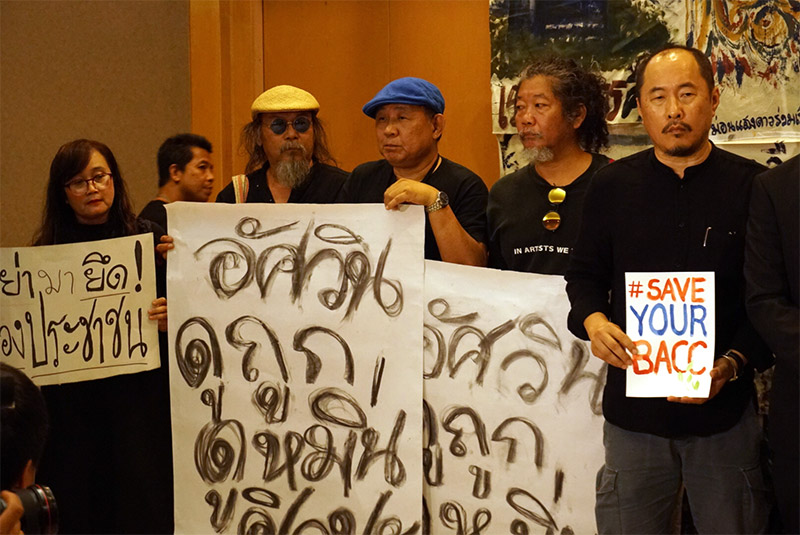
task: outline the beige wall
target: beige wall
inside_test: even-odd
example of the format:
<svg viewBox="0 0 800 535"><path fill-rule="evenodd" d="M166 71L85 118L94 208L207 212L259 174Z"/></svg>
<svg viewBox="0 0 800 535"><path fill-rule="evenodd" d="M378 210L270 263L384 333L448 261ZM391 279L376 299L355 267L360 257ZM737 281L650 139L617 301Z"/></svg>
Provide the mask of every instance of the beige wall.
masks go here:
<svg viewBox="0 0 800 535"><path fill-rule="evenodd" d="M0 171L0 246L27 246L39 223L50 161L61 144L80 137L93 138L108 144L117 158L132 195L137 212L155 194L157 187L156 151L167 136L190 129L189 3L176 0L124 1L0 1Z"/></svg>

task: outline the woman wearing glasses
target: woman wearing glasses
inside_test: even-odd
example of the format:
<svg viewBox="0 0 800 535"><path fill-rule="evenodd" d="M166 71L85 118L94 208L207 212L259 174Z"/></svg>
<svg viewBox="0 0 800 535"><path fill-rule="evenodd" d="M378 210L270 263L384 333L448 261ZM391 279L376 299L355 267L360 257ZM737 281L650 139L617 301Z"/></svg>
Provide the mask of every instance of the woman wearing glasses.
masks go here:
<svg viewBox="0 0 800 535"><path fill-rule="evenodd" d="M52 488L57 500L60 514L60 533L172 533L172 466L166 345L162 344L162 367L156 370L68 384L42 387L50 415L51 428L37 479ZM148 221L137 219L132 210L125 184L113 153L104 143L79 138L60 147L51 164L42 224L35 238L35 246L85 242L152 232L157 244L164 230ZM154 301L149 313L150 319L158 322L162 331L166 329L166 298L160 297ZM164 268L157 265L157 279L163 283Z"/></svg>

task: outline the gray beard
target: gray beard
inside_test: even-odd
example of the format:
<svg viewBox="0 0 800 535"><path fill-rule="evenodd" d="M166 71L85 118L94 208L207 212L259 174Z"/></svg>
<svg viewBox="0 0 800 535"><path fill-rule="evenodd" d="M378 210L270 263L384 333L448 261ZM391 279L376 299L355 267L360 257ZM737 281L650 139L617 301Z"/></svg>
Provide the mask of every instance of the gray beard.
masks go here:
<svg viewBox="0 0 800 535"><path fill-rule="evenodd" d="M554 160L554 152L548 147L534 147L530 148L524 148L521 152L521 156L526 160L535 164L548 162Z"/></svg>
<svg viewBox="0 0 800 535"><path fill-rule="evenodd" d="M276 165L274 170L276 181L283 186L293 189L297 188L304 183L310 173L312 163L304 158L300 159L282 160Z"/></svg>

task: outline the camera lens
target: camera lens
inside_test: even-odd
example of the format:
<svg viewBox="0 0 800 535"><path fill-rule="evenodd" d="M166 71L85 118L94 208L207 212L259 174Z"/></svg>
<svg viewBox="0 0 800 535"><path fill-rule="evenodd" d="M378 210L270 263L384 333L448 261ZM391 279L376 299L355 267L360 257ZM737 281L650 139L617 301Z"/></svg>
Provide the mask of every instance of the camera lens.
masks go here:
<svg viewBox="0 0 800 535"><path fill-rule="evenodd" d="M23 516L20 520L22 531L28 535L42 534L47 535L55 535L58 530L58 508L53 493L49 487L34 484L27 488L14 491L20 499L24 510ZM0 500L0 512L5 509L5 503Z"/></svg>

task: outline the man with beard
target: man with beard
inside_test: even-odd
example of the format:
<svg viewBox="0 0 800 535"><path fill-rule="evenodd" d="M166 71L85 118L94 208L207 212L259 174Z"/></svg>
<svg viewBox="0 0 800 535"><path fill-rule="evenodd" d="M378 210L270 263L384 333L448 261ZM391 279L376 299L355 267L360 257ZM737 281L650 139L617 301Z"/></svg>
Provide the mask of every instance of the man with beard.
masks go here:
<svg viewBox="0 0 800 535"><path fill-rule="evenodd" d="M436 86L423 79L408 77L392 81L377 93L362 109L367 116L374 119L379 150L384 159L359 165L353 172L343 188L338 201L348 203L383 203L388 210L398 209L401 204L415 204L425 206L425 259L480 266L486 266L486 244L485 211L488 191L481 178L468 169L441 156L438 151L438 143L444 133L444 97Z"/></svg>
<svg viewBox="0 0 800 535"><path fill-rule="evenodd" d="M165 204L177 201L206 202L211 195L214 181L211 143L205 137L195 134L178 134L164 141L158 151L157 160L159 175L159 194L145 206L138 217L157 223L162 229L167 230L167 217Z"/></svg>
<svg viewBox="0 0 800 535"><path fill-rule="evenodd" d="M761 463L761 430L754 402L753 370L770 366L770 352L755 331L745 312L744 241L751 187L762 166L716 147L707 137L720 99L710 62L702 52L684 46L672 45L641 58L636 68L637 108L654 147L611 163L597 172L585 197L582 226L566 273L567 291L571 304L567 325L575 335L591 341L591 353L609 364L603 399L605 462L597 476L595 509L598 533L668 533L680 488L684 487L698 533L763 533L767 528L768 508ZM681 272L685 275L709 271L715 274L714 315L714 363L707 372L711 380L708 397L627 397L626 376L635 359L643 359L629 335L636 327L626 325L626 272ZM678 312L670 330L678 333L680 317ZM631 285L630 294L635 297L642 290ZM684 352L678 357L681 366L686 368Z"/></svg>
<svg viewBox="0 0 800 535"><path fill-rule="evenodd" d="M229 203L333 203L347 176L346 172L328 163L336 163L327 148L327 140L323 126L317 115L320 107L315 97L302 89L287 85L280 85L265 91L251 105L252 121L242 129L242 144L249 155L245 175L237 175L218 195L215 201Z"/></svg>
<svg viewBox="0 0 800 535"><path fill-rule="evenodd" d="M566 271L570 250L577 238L583 207L583 200L591 178L597 170L609 162L607 157L592 152L608 145L608 131L605 118L609 108L603 80L600 76L582 69L572 60L554 57L536 61L522 72L512 122L516 127L524 147L523 157L532 163L500 179L491 189L487 211L491 267L537 273L563 275Z"/></svg>

